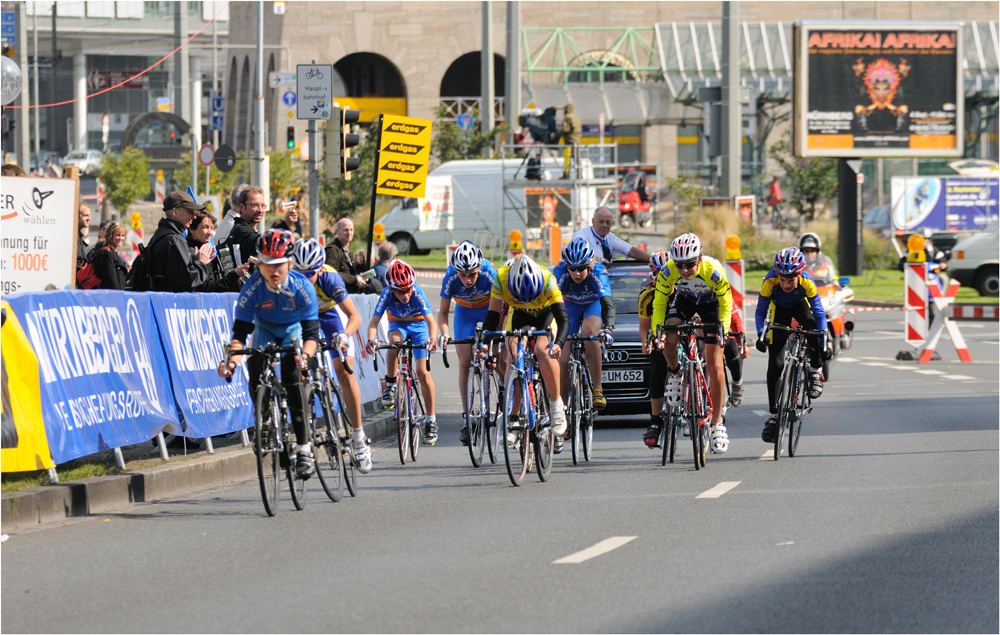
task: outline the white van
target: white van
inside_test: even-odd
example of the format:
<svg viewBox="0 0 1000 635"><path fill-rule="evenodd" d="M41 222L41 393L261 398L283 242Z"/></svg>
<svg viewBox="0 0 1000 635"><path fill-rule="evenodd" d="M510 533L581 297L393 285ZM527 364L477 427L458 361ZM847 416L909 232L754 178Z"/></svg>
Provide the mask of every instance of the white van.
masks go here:
<svg viewBox="0 0 1000 635"><path fill-rule="evenodd" d="M1000 275L998 275L998 263L1000 263L1000 247L998 247L998 221L995 221L981 232L961 240L952 248L947 273L964 286L974 286L981 296L997 296L1000 291Z"/></svg>
<svg viewBox="0 0 1000 635"><path fill-rule="evenodd" d="M598 201L595 187L574 188L566 181L550 181L561 176L563 168L562 159L548 158L541 160L541 180L527 181L528 161L519 159L453 161L442 164L429 174L424 198L405 198L377 221L383 225L386 238L395 243L401 255L438 248L466 240L483 243L490 238L505 241L510 231L517 229L531 236L532 229L553 222L569 227L575 222L588 224ZM585 179L593 171L585 168ZM505 192L505 179L509 186Z"/></svg>

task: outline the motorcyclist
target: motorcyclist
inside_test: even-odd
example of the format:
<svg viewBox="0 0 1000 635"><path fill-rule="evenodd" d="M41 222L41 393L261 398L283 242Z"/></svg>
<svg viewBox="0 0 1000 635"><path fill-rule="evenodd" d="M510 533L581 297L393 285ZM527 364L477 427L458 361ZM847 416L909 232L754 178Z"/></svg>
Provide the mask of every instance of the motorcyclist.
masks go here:
<svg viewBox="0 0 1000 635"><path fill-rule="evenodd" d="M822 247L821 239L816 233L806 232L799 237L798 247L805 258L806 264L806 269L819 285L831 283L837 279L837 273L835 265L829 257L821 253Z"/></svg>

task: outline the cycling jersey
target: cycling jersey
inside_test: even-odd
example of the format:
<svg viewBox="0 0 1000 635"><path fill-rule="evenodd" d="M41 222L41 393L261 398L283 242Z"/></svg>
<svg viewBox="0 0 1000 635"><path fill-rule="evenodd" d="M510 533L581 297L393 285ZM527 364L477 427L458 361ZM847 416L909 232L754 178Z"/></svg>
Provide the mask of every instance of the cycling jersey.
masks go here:
<svg viewBox="0 0 1000 635"><path fill-rule="evenodd" d="M791 308L803 301L808 302L817 325L817 330L825 331L827 327L827 318L813 277L806 271L799 273L799 285L790 293L786 293L780 286L776 272L772 269L766 274L760 291L755 316L757 335L763 333L765 323L769 317L772 305L783 308Z"/></svg>
<svg viewBox="0 0 1000 635"><path fill-rule="evenodd" d="M653 313L653 304L656 288L655 281L651 281L650 283L643 287L640 293L638 301L638 314L640 318L652 319Z"/></svg>
<svg viewBox="0 0 1000 635"><path fill-rule="evenodd" d="M702 256L696 274L689 280L683 280L673 260L669 260L658 275L656 282L656 292L653 302L653 325L664 323L671 295L675 293L693 305L718 304L718 318L722 325L728 325L731 319L732 303L731 289L720 262L713 258Z"/></svg>
<svg viewBox="0 0 1000 635"><path fill-rule="evenodd" d="M329 312L335 306L348 298L348 294L344 280L331 265L324 265L317 278L315 284L315 288L318 304L318 312L321 314Z"/></svg>
<svg viewBox="0 0 1000 635"><path fill-rule="evenodd" d="M318 321L317 297L312 283L301 273L291 270L283 288L275 291L269 289L265 279L258 270L252 275L241 291L236 303L235 319L251 323L257 321L280 325L286 325L307 320Z"/></svg>
<svg viewBox="0 0 1000 635"><path fill-rule="evenodd" d="M517 302L509 291L507 281L510 267L503 267L498 270L491 292L491 298L501 299L511 307L534 316L540 315L553 305L563 302L563 297L559 289L556 279L550 271L543 267L539 266L543 274L543 290L535 299L528 303Z"/></svg>
<svg viewBox="0 0 1000 635"><path fill-rule="evenodd" d="M580 283L576 283L572 278L566 264L561 262L553 269L552 274L555 278L564 301L568 303L588 305L597 301L602 297L612 297L610 281L606 267L601 263L596 263L586 278Z"/></svg>
<svg viewBox="0 0 1000 635"><path fill-rule="evenodd" d="M491 295L491 291L498 271L489 260L483 259L476 283L470 287L466 287L455 269L449 265L444 276L440 297L448 299L454 299L457 305L468 308L480 308L488 306Z"/></svg>
<svg viewBox="0 0 1000 635"><path fill-rule="evenodd" d="M374 316L379 318L388 311L388 318L389 322L402 321L407 322L424 321L425 317L431 315L431 308L424 292L418 287L414 285L409 301L405 303L399 301L395 296L391 288L387 286L381 293L375 307Z"/></svg>

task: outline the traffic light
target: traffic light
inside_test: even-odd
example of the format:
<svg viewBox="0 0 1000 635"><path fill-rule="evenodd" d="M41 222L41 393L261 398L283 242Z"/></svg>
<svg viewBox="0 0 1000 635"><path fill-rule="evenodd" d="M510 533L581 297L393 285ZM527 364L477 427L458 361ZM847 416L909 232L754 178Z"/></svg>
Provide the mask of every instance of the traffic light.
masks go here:
<svg viewBox="0 0 1000 635"><path fill-rule="evenodd" d="M286 130L286 147L289 149L293 149L296 147L295 136L295 131L294 126L288 126Z"/></svg>
<svg viewBox="0 0 1000 635"><path fill-rule="evenodd" d="M350 172L358 168L360 164L360 159L356 157L351 157L350 148L358 145L360 141L359 135L350 133L350 125L359 122L360 111L346 108L335 107L331 123L327 127L327 142L326 173L329 179L340 179L351 180Z"/></svg>

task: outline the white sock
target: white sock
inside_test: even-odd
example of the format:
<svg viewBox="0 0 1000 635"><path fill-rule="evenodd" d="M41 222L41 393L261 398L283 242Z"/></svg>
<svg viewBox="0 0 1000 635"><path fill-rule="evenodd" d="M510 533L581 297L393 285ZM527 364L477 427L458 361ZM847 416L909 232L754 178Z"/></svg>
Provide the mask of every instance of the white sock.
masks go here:
<svg viewBox="0 0 1000 635"><path fill-rule="evenodd" d="M427 421L431 423L436 423L436 415L428 415L427 417Z"/></svg>
<svg viewBox="0 0 1000 635"><path fill-rule="evenodd" d="M297 451L300 452L311 452L312 448L311 443L307 443L307 444L297 446Z"/></svg>
<svg viewBox="0 0 1000 635"><path fill-rule="evenodd" d="M355 428L352 432L352 438L353 442L357 443L361 443L365 441L366 437L365 433L363 428Z"/></svg>
<svg viewBox="0 0 1000 635"><path fill-rule="evenodd" d="M564 405L561 396L558 400L552 401L550 399L550 411L555 412L557 408L560 411L564 410Z"/></svg>

